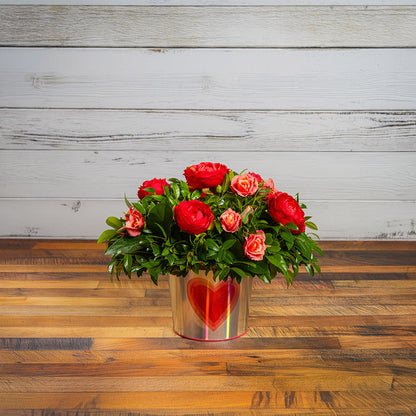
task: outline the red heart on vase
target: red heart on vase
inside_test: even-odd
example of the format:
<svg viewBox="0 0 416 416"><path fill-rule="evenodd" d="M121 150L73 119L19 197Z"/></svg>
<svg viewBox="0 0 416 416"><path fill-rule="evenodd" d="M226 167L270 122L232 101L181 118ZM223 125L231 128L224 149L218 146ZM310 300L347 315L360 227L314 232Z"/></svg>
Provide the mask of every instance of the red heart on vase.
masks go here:
<svg viewBox="0 0 416 416"><path fill-rule="evenodd" d="M227 314L232 312L238 300L240 288L236 281L224 281L214 282L201 278L192 278L187 285L187 295L192 308L200 319L207 324L210 329L214 331L226 320Z"/></svg>

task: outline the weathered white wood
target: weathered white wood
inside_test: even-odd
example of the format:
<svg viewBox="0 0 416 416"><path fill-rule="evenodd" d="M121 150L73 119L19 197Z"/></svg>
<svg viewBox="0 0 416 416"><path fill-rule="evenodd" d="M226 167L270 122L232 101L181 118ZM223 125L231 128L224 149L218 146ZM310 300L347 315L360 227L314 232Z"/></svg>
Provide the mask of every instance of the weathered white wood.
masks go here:
<svg viewBox="0 0 416 416"><path fill-rule="evenodd" d="M29 4L44 5L139 5L162 6L213 6L244 5L254 5L258 6L267 5L305 5L309 6L324 5L352 5L414 5L414 0L323 0L234 0L0 0L0 4L21 5Z"/></svg>
<svg viewBox="0 0 416 416"><path fill-rule="evenodd" d="M76 46L197 47L333 47L341 46L378 47L407 47L416 46L416 6L328 7L267 6L257 7L166 7L132 6L128 7L116 6L2 6L0 10L0 46Z"/></svg>
<svg viewBox="0 0 416 416"><path fill-rule="evenodd" d="M216 109L355 110L416 109L416 49L324 49L297 50L267 49L138 49L97 48L0 48L0 106L7 107L113 108L194 109Z"/></svg>
<svg viewBox="0 0 416 416"><path fill-rule="evenodd" d="M0 150L45 150L49 149L64 150L107 150L120 151L170 150L231 151L239 150L251 151L254 147L262 151L385 151L416 151L416 112L295 112L273 111L192 111L172 110L159 111L115 110L7 109L0 109Z"/></svg>
<svg viewBox="0 0 416 416"><path fill-rule="evenodd" d="M260 174L265 178L273 178L279 190L294 194L298 191L303 199L347 200L351 199L376 200L416 200L416 152L369 152L363 153L341 152L272 152L253 151L243 152L239 150L227 152L165 151L162 146L159 151L41 151L4 151L0 152L1 162L1 171L0 195L7 197L119 198L125 194L133 198L144 179L182 177L183 171L186 167L203 161L221 162L238 172L246 168Z"/></svg>
<svg viewBox="0 0 416 416"><path fill-rule="evenodd" d="M87 200L57 199L0 199L0 218L7 218L0 229L0 237L29 237L76 238L96 238L108 227L105 223L105 219L110 215L122 217L127 208L122 200ZM308 207L305 212L313 217L313 221L318 225L320 239L397 239L416 240L416 202L376 201L305 201Z"/></svg>

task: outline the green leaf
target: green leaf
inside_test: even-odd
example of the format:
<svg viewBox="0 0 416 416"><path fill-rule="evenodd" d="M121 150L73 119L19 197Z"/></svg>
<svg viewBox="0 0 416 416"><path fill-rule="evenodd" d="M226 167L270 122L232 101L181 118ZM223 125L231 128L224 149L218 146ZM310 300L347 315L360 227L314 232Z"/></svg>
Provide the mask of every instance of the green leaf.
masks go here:
<svg viewBox="0 0 416 416"><path fill-rule="evenodd" d="M266 255L267 260L268 260L274 265L279 268L279 270L285 271L289 270L288 269L286 262L282 256L280 254L276 253L277 254L270 255Z"/></svg>
<svg viewBox="0 0 416 416"><path fill-rule="evenodd" d="M314 251L322 256L324 256L324 254L320 247L316 246L315 244L312 249Z"/></svg>
<svg viewBox="0 0 416 416"><path fill-rule="evenodd" d="M274 238L273 234L269 233L265 233L266 237L265 244L267 245L271 245L274 240Z"/></svg>
<svg viewBox="0 0 416 416"><path fill-rule="evenodd" d="M225 250L228 250L229 249L235 244L237 240L235 239L230 239L226 241L222 244L222 248Z"/></svg>
<svg viewBox="0 0 416 416"><path fill-rule="evenodd" d="M313 267L309 264L305 264L305 268L311 276L314 276L314 271Z"/></svg>
<svg viewBox="0 0 416 416"><path fill-rule="evenodd" d="M179 199L180 195L181 191L180 193L180 188L178 184L177 183L173 183L171 186L171 189L173 194L177 200Z"/></svg>
<svg viewBox="0 0 416 416"><path fill-rule="evenodd" d="M166 260L167 259L170 266L173 266L174 265L176 260L175 256L171 254L167 254L166 256Z"/></svg>
<svg viewBox="0 0 416 416"><path fill-rule="evenodd" d="M222 185L222 193L224 194L228 189L230 185L230 176L227 172L224 177L224 179Z"/></svg>
<svg viewBox="0 0 416 416"><path fill-rule="evenodd" d="M183 194L184 199L188 199L190 195L190 192L189 187L186 182L182 181L179 182L179 183L181 190L182 196Z"/></svg>
<svg viewBox="0 0 416 416"><path fill-rule="evenodd" d="M195 190L191 193L190 198L191 200L195 199L199 199L200 198L202 193L201 190L197 189L198 190Z"/></svg>
<svg viewBox="0 0 416 416"><path fill-rule="evenodd" d="M140 214L145 215L146 211L145 207L140 203L132 203L133 208L135 208Z"/></svg>
<svg viewBox="0 0 416 416"><path fill-rule="evenodd" d="M298 230L298 226L296 224L292 223L286 223L285 226L286 227L290 229L291 230L297 231Z"/></svg>
<svg viewBox="0 0 416 416"><path fill-rule="evenodd" d="M139 250L144 244L143 237L141 236L132 238L128 237L122 237L114 242L105 252L106 255L116 256L120 254L124 254L133 253Z"/></svg>
<svg viewBox="0 0 416 416"><path fill-rule="evenodd" d="M120 219L113 216L107 217L106 224L115 229L118 230L123 227L123 223Z"/></svg>
<svg viewBox="0 0 416 416"><path fill-rule="evenodd" d="M295 239L295 238L291 232L283 231L281 231L280 235L286 242L286 244L289 251L292 247L293 247Z"/></svg>
<svg viewBox="0 0 416 416"><path fill-rule="evenodd" d="M296 245L299 249L303 256L304 256L309 260L311 260L313 256L312 253L312 249L310 243L311 242L304 239L300 236L298 236L298 237L296 240Z"/></svg>
<svg viewBox="0 0 416 416"><path fill-rule="evenodd" d="M125 270L130 277L131 272L132 264L133 261L132 256L133 255L128 254L127 253L124 257L123 265Z"/></svg>
<svg viewBox="0 0 416 416"><path fill-rule="evenodd" d="M236 267L232 267L231 270L233 271L241 277L243 278L247 278L247 276L245 272L239 268Z"/></svg>
<svg viewBox="0 0 416 416"><path fill-rule="evenodd" d="M132 205L128 200L126 196L126 194L124 194L124 200L127 207L130 208L131 204Z"/></svg>
<svg viewBox="0 0 416 416"><path fill-rule="evenodd" d="M208 239L205 241L205 245L210 249L217 252L220 248L218 244L213 240L212 239Z"/></svg>
<svg viewBox="0 0 416 416"><path fill-rule="evenodd" d="M148 217L146 223L147 227L152 230L153 233L158 236L162 236L166 238L166 236L170 236L171 231L170 226L173 220L173 211L171 207L167 204L166 200L154 206L149 212ZM162 228L165 232L160 233Z"/></svg>
<svg viewBox="0 0 416 416"><path fill-rule="evenodd" d="M321 273L321 270L319 265L318 264L314 264L313 266L318 273Z"/></svg>
<svg viewBox="0 0 416 416"><path fill-rule="evenodd" d="M230 272L230 268L229 267L225 267L220 273L218 277L219 277L220 280L226 280L226 279L228 276Z"/></svg>
<svg viewBox="0 0 416 416"><path fill-rule="evenodd" d="M116 264L116 263L117 262L113 261L108 265L108 270L111 276L111 282L113 279L113 275L115 270Z"/></svg>
<svg viewBox="0 0 416 416"><path fill-rule="evenodd" d="M271 281L268 277L268 276L264 274L262 275L258 275L259 278L266 283L269 283L267 284L271 283Z"/></svg>
<svg viewBox="0 0 416 416"><path fill-rule="evenodd" d="M280 244L276 243L278 244L275 244L267 248L267 252L270 253L277 253L281 251L281 249Z"/></svg>
<svg viewBox="0 0 416 416"><path fill-rule="evenodd" d="M112 229L111 230L107 230L103 232L100 236L97 241L97 244L99 244L103 242L111 239L118 234L116 230Z"/></svg>
<svg viewBox="0 0 416 416"><path fill-rule="evenodd" d="M318 227L313 222L307 221L305 222L305 226L311 229L318 230Z"/></svg>
<svg viewBox="0 0 416 416"><path fill-rule="evenodd" d="M149 272L151 279L156 286L158 285L158 283L159 271L156 269L149 269Z"/></svg>

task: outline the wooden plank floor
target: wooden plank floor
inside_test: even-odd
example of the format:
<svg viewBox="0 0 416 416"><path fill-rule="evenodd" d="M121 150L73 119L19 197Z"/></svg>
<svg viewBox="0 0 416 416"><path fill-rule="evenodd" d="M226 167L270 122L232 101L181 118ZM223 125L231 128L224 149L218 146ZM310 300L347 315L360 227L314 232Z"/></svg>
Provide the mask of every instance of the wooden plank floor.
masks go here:
<svg viewBox="0 0 416 416"><path fill-rule="evenodd" d="M103 248L90 241L16 240L0 240L0 416L113 416L166 415L238 415L393 416L416 415L416 242L323 242L322 275L312 278L303 273L292 288L286 289L282 278L268 285L256 280L253 290L249 332L246 336L229 342L206 343L182 339L173 334L167 281L162 279L158 288L147 278L111 283L106 270L107 259L103 254Z"/></svg>

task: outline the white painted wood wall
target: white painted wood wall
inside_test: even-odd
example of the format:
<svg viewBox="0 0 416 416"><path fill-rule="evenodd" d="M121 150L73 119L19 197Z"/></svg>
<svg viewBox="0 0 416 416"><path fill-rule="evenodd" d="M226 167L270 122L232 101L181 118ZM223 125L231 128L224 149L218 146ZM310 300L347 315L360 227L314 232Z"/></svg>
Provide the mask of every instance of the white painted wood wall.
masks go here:
<svg viewBox="0 0 416 416"><path fill-rule="evenodd" d="M124 209L123 193L133 200L141 181L155 177L179 177L186 166L203 161L219 161L236 170L247 168L274 179L279 189L292 193L299 192L324 239L416 239L416 3L412 1L356 0L352 1L194 0L130 0L118 2L109 0L52 0L34 1L0 0L0 236L94 238L104 229L107 215L120 215Z"/></svg>

